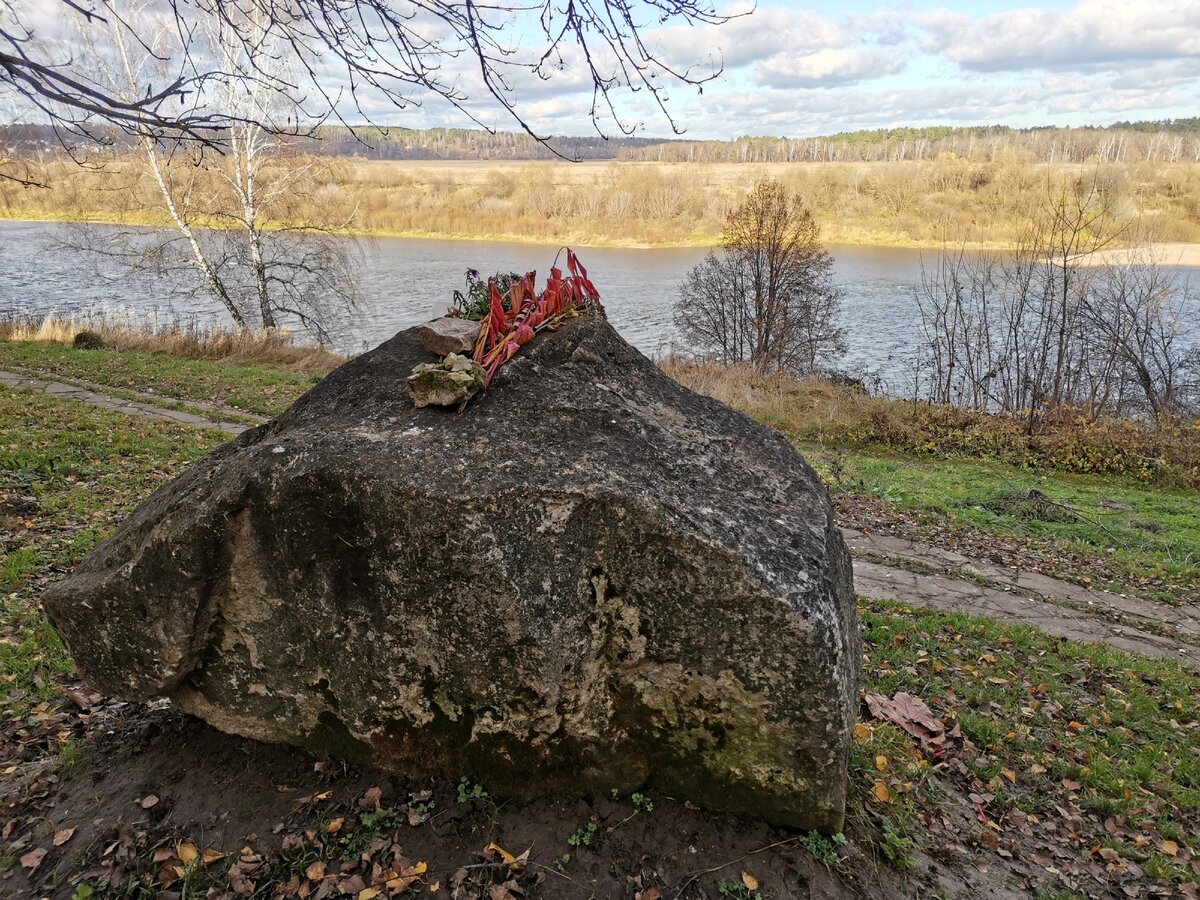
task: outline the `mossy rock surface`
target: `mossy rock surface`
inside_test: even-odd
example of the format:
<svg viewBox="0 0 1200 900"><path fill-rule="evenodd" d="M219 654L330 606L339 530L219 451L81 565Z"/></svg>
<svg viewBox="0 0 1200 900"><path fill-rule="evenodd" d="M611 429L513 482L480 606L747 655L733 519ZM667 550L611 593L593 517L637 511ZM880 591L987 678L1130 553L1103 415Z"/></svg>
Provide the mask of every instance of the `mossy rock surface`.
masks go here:
<svg viewBox="0 0 1200 900"><path fill-rule="evenodd" d="M651 786L702 805L796 827L838 830L844 814L846 760L856 708L861 650L848 553L833 522L829 498L814 473L781 435L671 381L599 318L583 317L532 341L463 412L413 406L406 376L430 357L413 329L339 368L271 423L241 435L153 494L73 575L47 592L45 607L83 674L100 690L132 700L164 696L223 730L411 773L469 774L495 796L525 797Z"/></svg>

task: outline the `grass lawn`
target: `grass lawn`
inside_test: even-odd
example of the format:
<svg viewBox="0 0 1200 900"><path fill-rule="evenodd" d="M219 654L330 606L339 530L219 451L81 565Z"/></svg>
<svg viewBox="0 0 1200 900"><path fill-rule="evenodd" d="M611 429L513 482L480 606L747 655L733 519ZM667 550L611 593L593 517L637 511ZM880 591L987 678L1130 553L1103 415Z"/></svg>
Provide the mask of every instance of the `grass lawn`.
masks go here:
<svg viewBox="0 0 1200 900"><path fill-rule="evenodd" d="M942 745L925 751L897 725L864 719L851 769L864 818L877 826L885 851L902 860L907 841L942 840L971 851L1050 857L1046 864L1083 877L1099 869L1115 881L1188 882L1196 879L1190 849L1200 824L1200 677L1194 669L1123 653L1103 645L1082 645L1054 638L1029 627L875 601L862 605L865 644L864 689L889 696L902 691L923 699L954 735ZM973 818L966 830L939 826L950 788L969 800Z"/></svg>
<svg viewBox="0 0 1200 900"><path fill-rule="evenodd" d="M0 369L23 367L53 376L89 381L114 388L158 394L182 400L213 402L254 414L272 416L281 412L315 383L315 378L264 365L184 359L153 352L108 350L82 351L56 344L0 340Z"/></svg>
<svg viewBox="0 0 1200 900"><path fill-rule="evenodd" d="M1102 558L1104 570L1120 578L1119 584L1106 583L1101 572L1081 573L1078 580L1123 591L1164 581L1200 601L1200 498L1195 491L1158 488L1125 478L1075 475L1026 469L991 461L960 458L911 460L881 453L804 446L803 451L833 491L883 499L901 509L941 521L959 530L1018 536L1057 544L1076 554ZM1160 592L1159 599L1177 599L1178 592ZM1141 593L1155 594L1152 586Z"/></svg>
<svg viewBox="0 0 1200 900"><path fill-rule="evenodd" d="M12 715L23 716L35 703L57 694L50 677L69 668L63 650L37 607L36 596L46 581L76 564L138 502L157 486L229 437L223 434L100 410L74 401L43 397L32 393L0 388L0 667L0 676L10 692L22 695L9 706Z"/></svg>

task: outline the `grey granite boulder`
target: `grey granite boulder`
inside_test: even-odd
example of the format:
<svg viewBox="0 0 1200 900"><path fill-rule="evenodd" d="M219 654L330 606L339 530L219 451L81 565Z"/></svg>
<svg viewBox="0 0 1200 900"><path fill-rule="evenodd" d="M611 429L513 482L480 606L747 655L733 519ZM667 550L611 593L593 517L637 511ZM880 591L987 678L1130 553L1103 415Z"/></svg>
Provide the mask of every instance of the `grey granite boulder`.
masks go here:
<svg viewBox="0 0 1200 900"><path fill-rule="evenodd" d="M417 774L471 775L497 797L652 788L705 806L800 828L840 829L843 820L847 757L857 702L861 650L848 553L833 522L829 498L812 470L780 434L674 383L598 318L577 319L529 344L464 412L412 406L404 378L429 355L412 329L334 371L277 419L226 444L148 498L71 576L47 592L44 606L83 675L98 689L131 700L163 696L225 731Z"/></svg>

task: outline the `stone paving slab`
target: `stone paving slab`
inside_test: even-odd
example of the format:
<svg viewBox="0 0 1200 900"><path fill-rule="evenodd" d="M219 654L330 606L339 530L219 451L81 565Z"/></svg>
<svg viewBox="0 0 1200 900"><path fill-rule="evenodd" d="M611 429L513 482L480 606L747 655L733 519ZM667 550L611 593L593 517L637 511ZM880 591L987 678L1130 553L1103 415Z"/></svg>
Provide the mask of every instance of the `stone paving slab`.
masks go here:
<svg viewBox="0 0 1200 900"><path fill-rule="evenodd" d="M1104 643L1123 650L1200 665L1200 640L1195 640L1196 617L1188 610L1159 603L1093 591L1040 575L1037 592L1020 587L1025 580L1017 573L985 565L1000 584L1009 583L1010 591L947 574L926 574L861 558L864 553L928 563L931 559L946 558L946 551L887 536L869 536L847 529L844 533L853 555L856 593L870 598L895 600L911 605L968 613L1003 622L1019 622L1031 625L1052 635L1082 642ZM1111 614L1119 615L1122 621L1113 621ZM978 561L966 560L977 567Z"/></svg>
<svg viewBox="0 0 1200 900"><path fill-rule="evenodd" d="M154 392L137 391L130 388L122 388L123 393L132 394L136 400L142 401L154 407L162 408L161 403L185 404L190 407L202 409L219 416L230 413L236 413L238 417L249 420L252 426L270 421L268 417L241 410L232 410L225 406L211 401L192 399L184 400ZM20 377L31 377L37 380L45 380L57 386L67 388L73 386L107 396L108 386L95 382L73 377L66 381L59 382L43 377L50 374L15 366L8 374Z"/></svg>
<svg viewBox="0 0 1200 900"><path fill-rule="evenodd" d="M102 408L163 421L168 421L193 427L215 429L236 436L254 426L228 421L214 421L192 413L168 409L145 402L121 398L74 385L45 380L27 375L0 370L0 385L78 401Z"/></svg>

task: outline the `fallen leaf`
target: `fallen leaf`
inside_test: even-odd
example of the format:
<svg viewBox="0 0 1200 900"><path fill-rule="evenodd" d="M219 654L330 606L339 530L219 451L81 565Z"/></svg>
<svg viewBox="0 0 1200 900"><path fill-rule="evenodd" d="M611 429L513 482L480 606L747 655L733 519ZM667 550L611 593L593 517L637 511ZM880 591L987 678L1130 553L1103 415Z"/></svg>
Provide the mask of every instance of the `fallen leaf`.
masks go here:
<svg viewBox="0 0 1200 900"><path fill-rule="evenodd" d="M168 847L160 847L153 852L152 861L156 864L161 864L176 858L176 851Z"/></svg>
<svg viewBox="0 0 1200 900"><path fill-rule="evenodd" d="M379 809L381 804L382 790L378 787L372 787L366 791L359 803L360 808L369 811Z"/></svg>
<svg viewBox="0 0 1200 900"><path fill-rule="evenodd" d="M190 864L199 857L199 849L193 843L184 843L177 846L176 850L176 854L180 860L186 865Z"/></svg>
<svg viewBox="0 0 1200 900"><path fill-rule="evenodd" d="M1017 780L1016 772L1011 769L1003 768L1001 770L1001 775L1011 783L1015 784Z"/></svg>
<svg viewBox="0 0 1200 900"><path fill-rule="evenodd" d="M340 817L333 820L326 824L324 830L326 834L336 834L341 830L344 824L344 818Z"/></svg>
<svg viewBox="0 0 1200 900"><path fill-rule="evenodd" d="M306 878L310 881L319 881L325 876L325 864L319 860L309 865L305 872Z"/></svg>
<svg viewBox="0 0 1200 900"><path fill-rule="evenodd" d="M882 754L875 757L875 766L878 771L885 771L888 765L888 757Z"/></svg>
<svg viewBox="0 0 1200 900"><path fill-rule="evenodd" d="M856 741L861 744L867 742L873 733L870 727L862 723L857 723L853 729L853 735Z"/></svg>
<svg viewBox="0 0 1200 900"><path fill-rule="evenodd" d="M497 844L493 842L488 844L483 852L486 855L493 852L499 855L505 864L510 864L516 861L516 857L509 853Z"/></svg>
<svg viewBox="0 0 1200 900"><path fill-rule="evenodd" d="M371 887L360 890L357 896L357 900L374 900L380 893L379 889Z"/></svg>
<svg viewBox="0 0 1200 900"><path fill-rule="evenodd" d="M316 802L320 802L325 801L331 799L333 795L333 791L329 790L314 796L313 799Z"/></svg>
<svg viewBox="0 0 1200 900"><path fill-rule="evenodd" d="M73 836L75 832L75 828L72 827L55 832L53 839L54 846L61 846L70 840Z"/></svg>
<svg viewBox="0 0 1200 900"><path fill-rule="evenodd" d="M1171 856L1176 856L1179 851L1179 846L1174 840L1164 840L1161 846L1162 852Z"/></svg>
<svg viewBox="0 0 1200 900"><path fill-rule="evenodd" d="M742 871L741 877L742 882L748 891L757 891L759 887L759 882L755 877L746 871Z"/></svg>
<svg viewBox="0 0 1200 900"><path fill-rule="evenodd" d="M875 780L872 790L872 794L877 801L884 803L891 803L891 794L885 782L881 780Z"/></svg>
<svg viewBox="0 0 1200 900"><path fill-rule="evenodd" d="M26 853L20 857L20 864L25 868L32 870L36 870L40 865L47 854L47 850L43 848L37 848Z"/></svg>
<svg viewBox="0 0 1200 900"><path fill-rule="evenodd" d="M892 722L917 739L927 749L941 738L945 730L944 724L922 700L904 692L898 692L890 699L878 693L868 692L864 698L870 712L875 718Z"/></svg>
<svg viewBox="0 0 1200 900"><path fill-rule="evenodd" d="M160 799L156 794L150 794L138 801L141 808L148 810L158 804Z"/></svg>
<svg viewBox="0 0 1200 900"><path fill-rule="evenodd" d="M208 866L225 858L226 854L211 848L203 850L202 861L205 866Z"/></svg>

